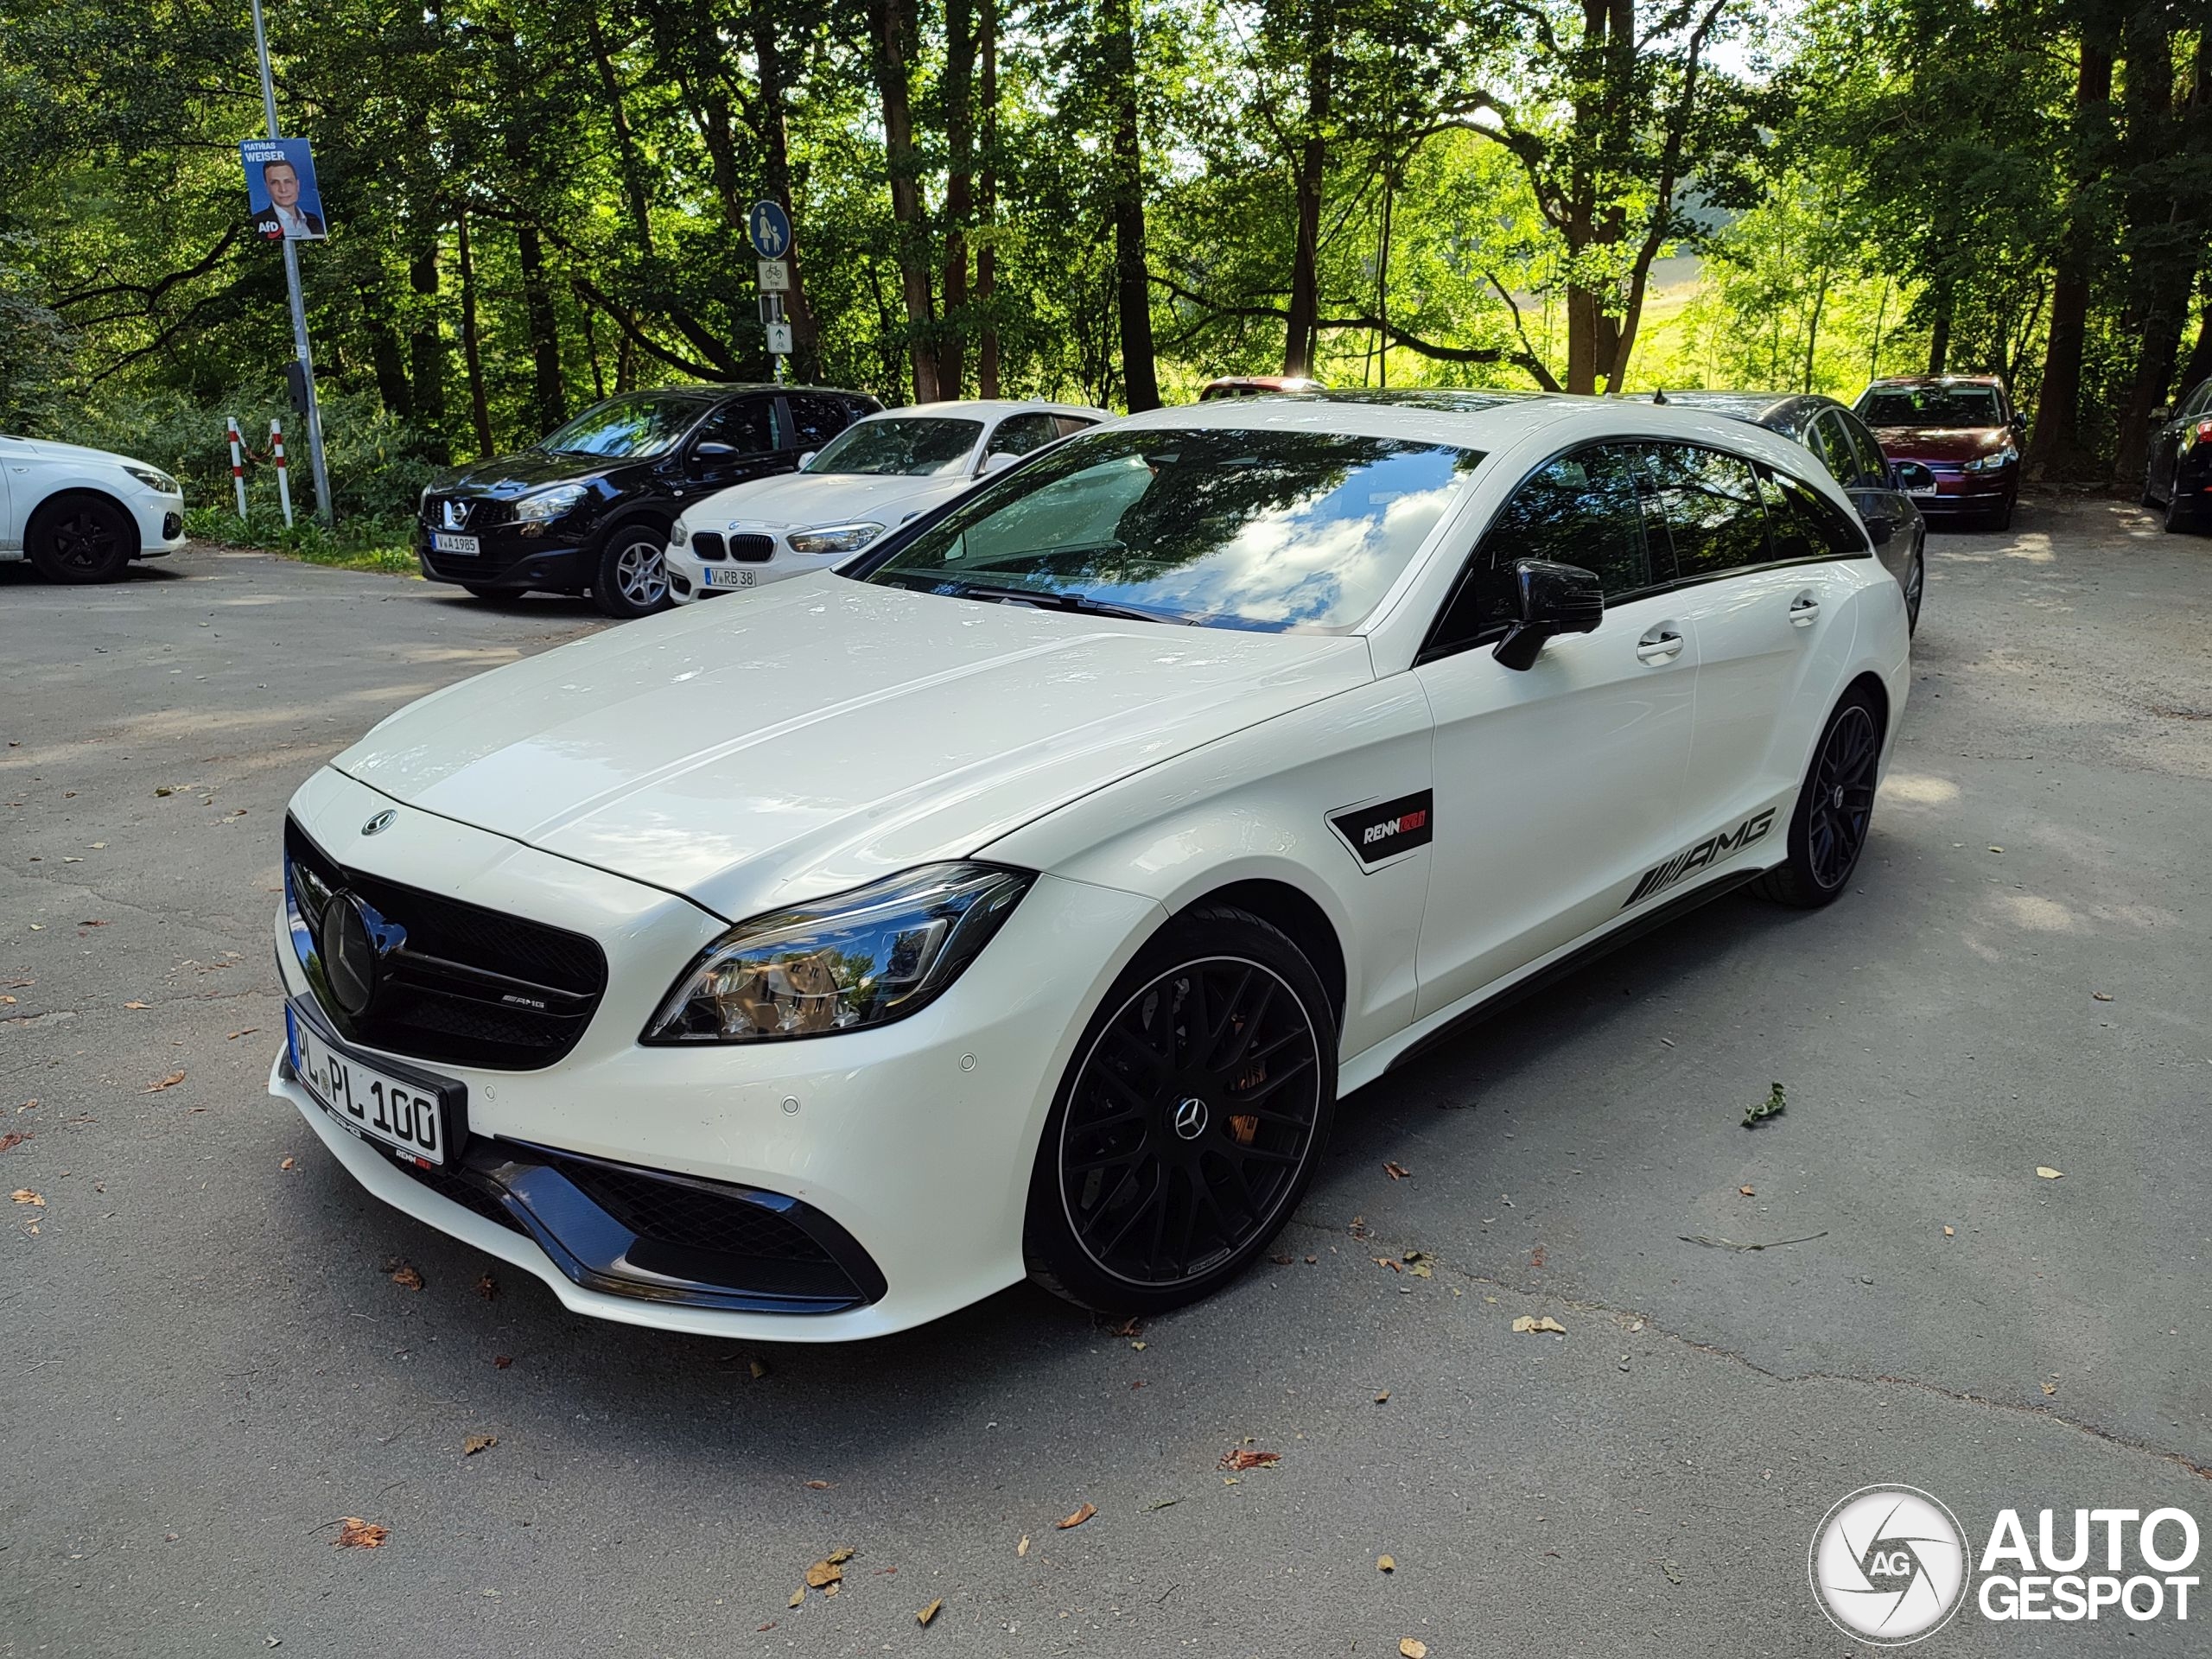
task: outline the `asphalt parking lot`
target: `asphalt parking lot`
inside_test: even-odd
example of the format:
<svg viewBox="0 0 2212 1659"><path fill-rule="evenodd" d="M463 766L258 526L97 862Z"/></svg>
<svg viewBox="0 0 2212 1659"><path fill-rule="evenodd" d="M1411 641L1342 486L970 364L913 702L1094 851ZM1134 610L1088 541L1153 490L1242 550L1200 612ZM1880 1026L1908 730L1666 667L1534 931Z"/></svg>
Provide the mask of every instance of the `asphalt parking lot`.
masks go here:
<svg viewBox="0 0 2212 1659"><path fill-rule="evenodd" d="M0 1192L35 1193L0 1215L0 1656L740 1654L1395 1654L1402 1637L1457 1655L1827 1655L1854 1650L1812 1605L1804 1558L1815 1522L1853 1488L1897 1480L1935 1492L1980 1536L1998 1508L2180 1505L2212 1522L2211 1154L2212 538L2162 535L2147 513L2097 502L2024 506L2010 533L1938 536L1904 729L1853 893L1817 915L1729 898L1561 984L1348 1102L1331 1159L1272 1265L1218 1300L1123 1336L1026 1287L924 1331L854 1350L733 1346L580 1321L539 1287L364 1196L263 1083L283 1025L268 944L283 804L302 777L388 710L437 686L601 626L581 603L483 606L442 588L197 547L113 588L65 591L0 568ZM1995 1625L1964 1612L1925 1653L2202 1653L2190 1623ZM810 1563L849 1547L840 1593L788 1605ZM341 1516L389 1528L380 1549L332 1548ZM1789 1109L1752 1131L1740 1119L1778 1081ZM1224 1474L1237 1448L1280 1452L1274 1465ZM1515 1332L1521 1315L1555 1319L1565 1335Z"/></svg>

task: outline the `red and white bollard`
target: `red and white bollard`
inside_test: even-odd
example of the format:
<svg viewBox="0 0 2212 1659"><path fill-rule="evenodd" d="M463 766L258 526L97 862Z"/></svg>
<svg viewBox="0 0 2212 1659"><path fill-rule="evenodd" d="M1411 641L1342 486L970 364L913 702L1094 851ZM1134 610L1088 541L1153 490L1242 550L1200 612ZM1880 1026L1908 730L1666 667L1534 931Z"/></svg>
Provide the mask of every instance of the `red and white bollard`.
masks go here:
<svg viewBox="0 0 2212 1659"><path fill-rule="evenodd" d="M286 528L291 528L294 521L281 423L273 417L270 423L270 435L273 463L276 470L281 505Z"/></svg>
<svg viewBox="0 0 2212 1659"><path fill-rule="evenodd" d="M247 515L242 435L235 417L226 417L226 434L230 452L231 471L234 486L238 514L243 522Z"/></svg>

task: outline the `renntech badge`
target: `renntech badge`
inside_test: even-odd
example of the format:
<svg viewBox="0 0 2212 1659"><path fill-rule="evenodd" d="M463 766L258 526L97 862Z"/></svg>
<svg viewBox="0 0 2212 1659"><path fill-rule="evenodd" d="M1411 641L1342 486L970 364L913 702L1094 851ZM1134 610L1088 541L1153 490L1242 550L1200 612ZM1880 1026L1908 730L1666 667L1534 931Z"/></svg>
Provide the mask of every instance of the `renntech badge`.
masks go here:
<svg viewBox="0 0 2212 1659"><path fill-rule="evenodd" d="M1426 791L1366 806L1350 809L1331 815L1330 823L1364 866L1372 867L1397 855L1429 843L1433 836L1433 791Z"/></svg>

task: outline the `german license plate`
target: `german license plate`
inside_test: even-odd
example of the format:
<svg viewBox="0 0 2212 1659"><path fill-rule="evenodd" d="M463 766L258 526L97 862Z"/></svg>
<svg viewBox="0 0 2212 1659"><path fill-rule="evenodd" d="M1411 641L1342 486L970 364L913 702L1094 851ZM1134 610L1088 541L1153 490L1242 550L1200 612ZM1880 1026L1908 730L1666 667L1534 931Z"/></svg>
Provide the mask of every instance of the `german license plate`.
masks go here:
<svg viewBox="0 0 2212 1659"><path fill-rule="evenodd" d="M480 554L480 538L474 536L445 531L432 531L431 537L433 550L444 553L474 556Z"/></svg>
<svg viewBox="0 0 2212 1659"><path fill-rule="evenodd" d="M756 573L751 570L724 568L708 568L703 570L704 585L710 588L748 588L756 585Z"/></svg>
<svg viewBox="0 0 2212 1659"><path fill-rule="evenodd" d="M444 1166L457 1114L448 1108L460 1096L461 1084L435 1085L399 1077L334 1044L314 1023L287 1005L288 1046L294 1071L317 1103L355 1135L394 1150L419 1163Z"/></svg>

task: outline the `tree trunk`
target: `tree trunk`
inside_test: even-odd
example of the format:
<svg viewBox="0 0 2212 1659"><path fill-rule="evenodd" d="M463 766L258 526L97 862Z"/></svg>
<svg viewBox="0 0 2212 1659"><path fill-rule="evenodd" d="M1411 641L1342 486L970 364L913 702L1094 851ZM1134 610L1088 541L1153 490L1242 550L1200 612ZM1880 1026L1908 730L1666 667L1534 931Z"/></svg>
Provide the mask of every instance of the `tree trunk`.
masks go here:
<svg viewBox="0 0 2212 1659"><path fill-rule="evenodd" d="M2033 477L2079 473L2087 461L2080 427L2082 376L2093 268L2100 250L2100 214L2095 199L2103 170L2101 137L2107 121L2113 78L2113 54L2108 40L2085 24L2080 45L2074 131L2075 171L2065 232L2053 285L2050 328L2037 416L2025 470Z"/></svg>
<svg viewBox="0 0 2212 1659"><path fill-rule="evenodd" d="M611 125L616 137L619 167L639 251L650 259L654 251L646 192L625 107L622 91L609 54L598 16L598 0L591 0L585 9L587 41L596 67Z"/></svg>
<svg viewBox="0 0 2212 1659"><path fill-rule="evenodd" d="M518 261L521 274L527 331L533 355L535 410L542 435L565 422L567 411L556 308L546 274L541 237L535 225L523 224L517 227Z"/></svg>
<svg viewBox="0 0 2212 1659"><path fill-rule="evenodd" d="M793 226L793 245L785 255L791 285L785 296L785 311L793 333L793 370L801 382L819 381L822 372L817 323L807 299L798 251L798 217L791 191L786 99L788 79L772 6L756 5L753 16L753 33L762 109L760 124L767 142L763 180L767 194L782 207Z"/></svg>
<svg viewBox="0 0 2212 1659"><path fill-rule="evenodd" d="M980 0L978 98L981 110L981 146L983 160L978 200L978 213L988 232L995 229L997 176L997 0ZM1000 343L991 308L995 289L995 240L988 234L976 253L975 300L982 321L978 353L978 393L984 399L1000 396Z"/></svg>
<svg viewBox="0 0 2212 1659"><path fill-rule="evenodd" d="M2176 365L2204 235L2189 224L2195 204L2180 200L2174 185L2152 170L2201 149L2201 119L2177 131L2172 69L2174 23L2162 8L2145 7L2131 15L2126 29L2127 162L2147 183L2127 201L2132 248L2128 314L2136 321L2136 365L2117 421L2111 487L2117 493L2133 493L2147 468L2152 410L2164 402Z"/></svg>
<svg viewBox="0 0 2212 1659"><path fill-rule="evenodd" d="M466 211L457 214L457 252L461 289L461 333L464 365L469 397L471 417L476 442L476 458L481 460L493 454L493 442L481 360L476 279Z"/></svg>
<svg viewBox="0 0 2212 1659"><path fill-rule="evenodd" d="M1334 73L1334 17L1332 0L1310 0L1307 47L1307 101L1303 143L1294 167L1295 237L1282 372L1290 377L1313 374L1318 343L1318 238L1328 156L1327 129L1332 114Z"/></svg>
<svg viewBox="0 0 2212 1659"><path fill-rule="evenodd" d="M944 212L944 234L941 295L944 328L938 355L940 396L959 397L965 377L965 338L969 325L969 252L965 232L972 213L973 129L973 85L975 65L974 0L945 0L945 66L941 85L948 154L948 169Z"/></svg>
<svg viewBox="0 0 2212 1659"><path fill-rule="evenodd" d="M365 290L362 296L365 311L372 368L380 401L391 414L402 420L410 419L413 413L411 393L406 374L404 358L385 296L379 294L372 299Z"/></svg>
<svg viewBox="0 0 2212 1659"><path fill-rule="evenodd" d="M1106 9L1106 54L1112 114L1113 211L1116 245L1116 281L1125 402L1132 413L1160 406L1149 297L1134 11L1137 0L1109 0Z"/></svg>
<svg viewBox="0 0 2212 1659"><path fill-rule="evenodd" d="M910 79L915 29L914 0L868 0L868 13L874 46L874 61L885 132L886 162L897 240L895 256L899 268L916 402L931 402L942 395L932 337L934 321L918 178L921 164L913 143Z"/></svg>
<svg viewBox="0 0 2212 1659"><path fill-rule="evenodd" d="M1955 303L1953 289L1948 279L1936 283L1931 293L1932 316L1928 373L1939 376L1947 372Z"/></svg>
<svg viewBox="0 0 2212 1659"><path fill-rule="evenodd" d="M439 315L440 277L435 227L410 262L410 279L417 304L409 341L414 418L429 439L428 456L442 466L449 461L449 445L444 425L447 411L444 385L446 350Z"/></svg>

